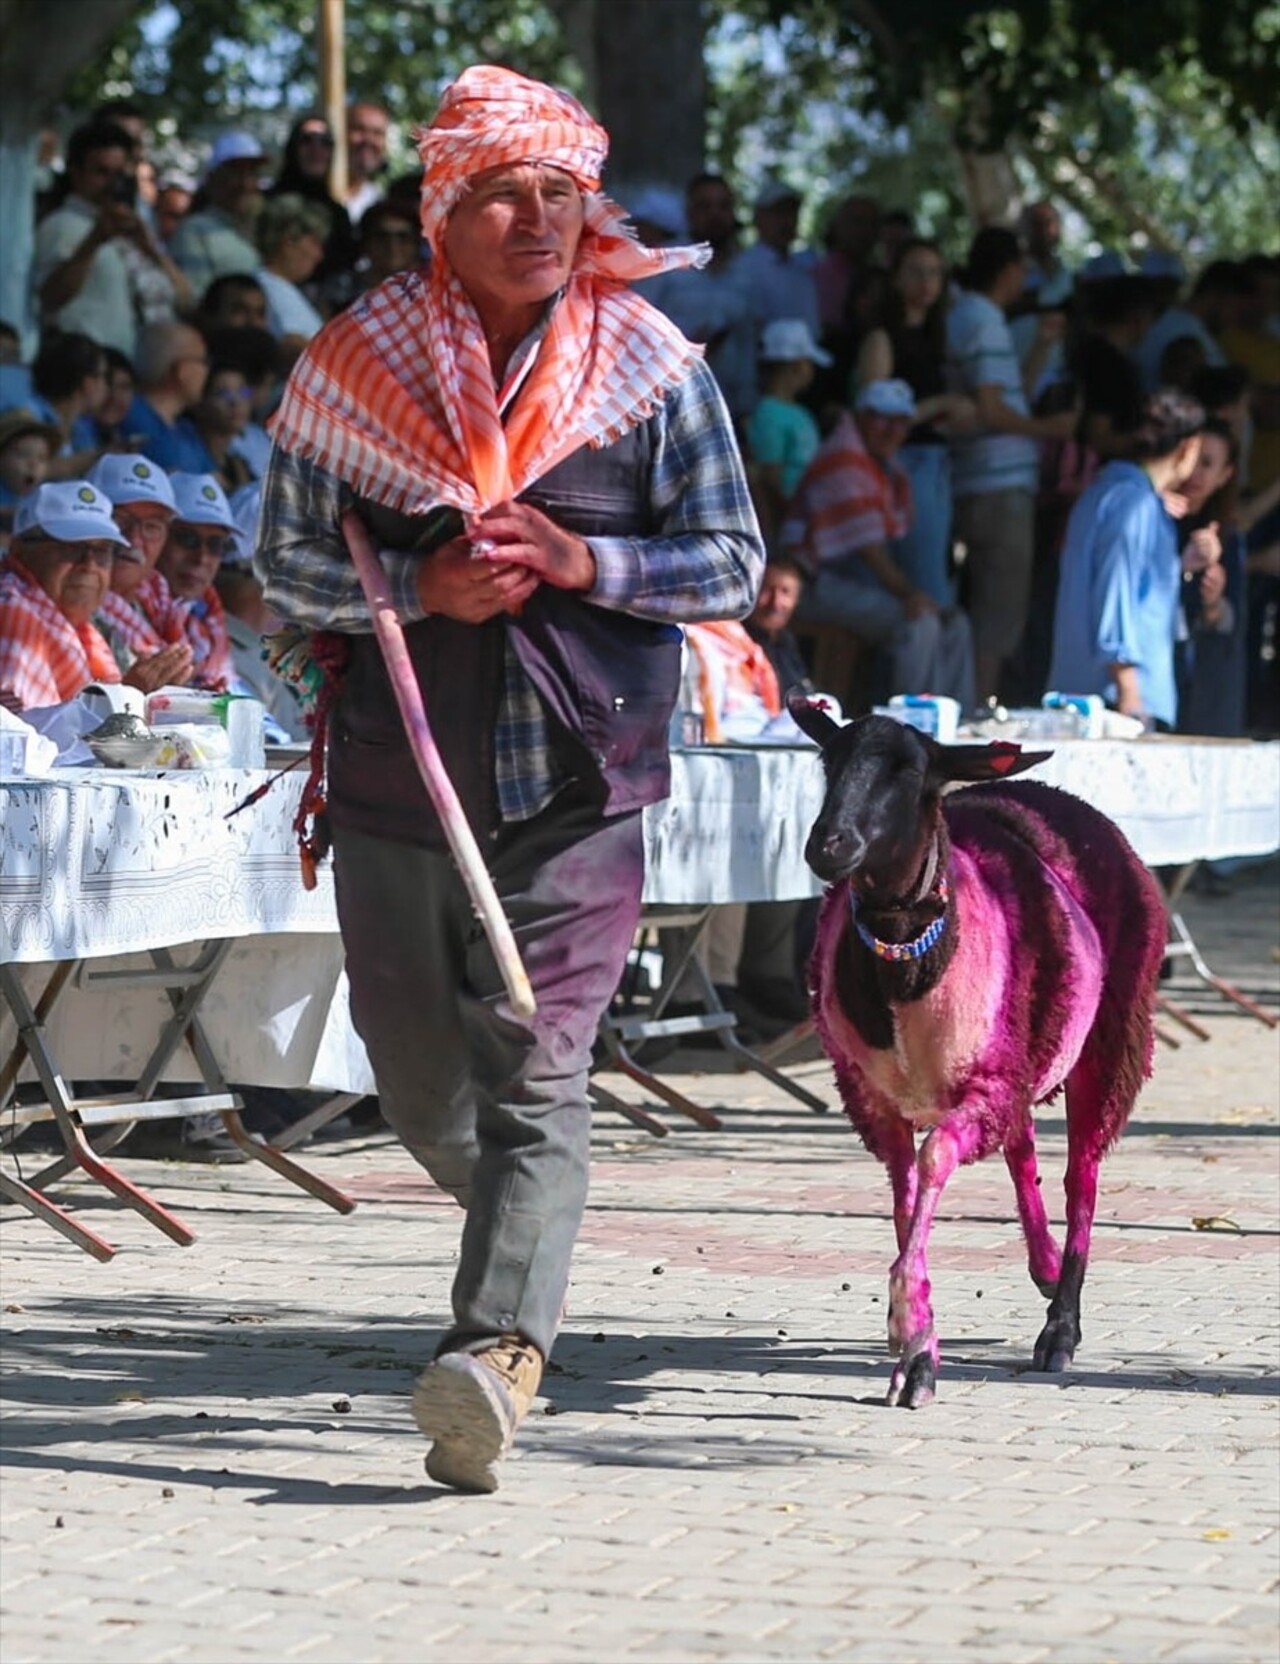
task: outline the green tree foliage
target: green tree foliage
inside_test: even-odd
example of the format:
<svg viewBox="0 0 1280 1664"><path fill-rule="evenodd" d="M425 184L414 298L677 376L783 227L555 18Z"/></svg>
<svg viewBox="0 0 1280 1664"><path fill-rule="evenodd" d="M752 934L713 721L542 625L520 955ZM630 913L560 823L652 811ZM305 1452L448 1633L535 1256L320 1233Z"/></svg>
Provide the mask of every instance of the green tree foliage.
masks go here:
<svg viewBox="0 0 1280 1664"><path fill-rule="evenodd" d="M892 204L914 207L925 225L964 240L965 198L955 151L1006 150L1026 191L1054 194L1074 209L1093 240L1239 250L1271 239L1280 184L1276 134L1268 123L1280 29L1278 0L1024 0L1000 7L964 0L347 0L347 81L351 93L379 97L405 126L425 115L440 87L468 61L495 60L589 93L592 80L569 45L584 12L640 4L659 30L674 11L702 8L708 25L708 159L748 188L766 171L792 171L816 202L856 185ZM193 137L244 119L268 135L315 101L315 0L140 0L136 12L68 91L67 105L84 108L106 92L135 96L154 117ZM658 122L671 88L637 85L634 97L650 100Z"/></svg>
<svg viewBox="0 0 1280 1664"><path fill-rule="evenodd" d="M137 11L115 37L104 59L82 73L67 91L70 106L92 104L105 86L137 100L154 120L170 117L180 131L202 132L235 121L289 119L316 101L316 0L140 0ZM469 62L501 62L566 85L582 84L554 12L538 0L347 0L346 77L350 95L382 100L396 119L407 124L428 115L440 89Z"/></svg>

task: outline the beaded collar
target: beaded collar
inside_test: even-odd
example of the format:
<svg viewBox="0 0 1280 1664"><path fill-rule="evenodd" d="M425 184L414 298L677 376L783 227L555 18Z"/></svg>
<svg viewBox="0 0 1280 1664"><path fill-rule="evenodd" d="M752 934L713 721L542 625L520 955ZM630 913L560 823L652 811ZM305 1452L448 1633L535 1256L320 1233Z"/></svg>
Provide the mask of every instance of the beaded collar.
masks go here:
<svg viewBox="0 0 1280 1664"><path fill-rule="evenodd" d="M938 942L946 926L946 912L949 895L949 887L945 872L938 879L935 892L944 910L915 939L900 943L885 942L873 935L858 918L856 895L851 885L848 892L851 919L863 943L878 957L887 961L899 962L919 959Z"/></svg>

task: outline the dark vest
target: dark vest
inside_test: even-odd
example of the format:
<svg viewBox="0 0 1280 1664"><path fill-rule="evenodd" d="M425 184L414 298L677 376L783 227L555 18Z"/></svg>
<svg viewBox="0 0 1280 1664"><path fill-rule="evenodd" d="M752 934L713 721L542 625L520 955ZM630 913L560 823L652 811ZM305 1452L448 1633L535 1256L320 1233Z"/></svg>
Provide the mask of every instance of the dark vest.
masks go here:
<svg viewBox="0 0 1280 1664"><path fill-rule="evenodd" d="M633 810L665 797L671 780L666 738L680 678L680 630L591 605L584 597L542 584L516 617L502 616L477 626L434 616L406 626L405 635L435 741L476 836L482 838L500 824L494 777L494 736L502 695L507 636L542 705L559 771L597 796L603 817ZM441 848L445 838L417 771L379 647L372 634L350 637L351 654L331 726L329 750L329 809L334 822L376 835ZM582 536L652 536L649 495L652 434L643 423L606 449L580 448L521 495L560 525ZM379 546L400 549L436 546L462 530L459 517L409 517L362 500L357 506Z"/></svg>

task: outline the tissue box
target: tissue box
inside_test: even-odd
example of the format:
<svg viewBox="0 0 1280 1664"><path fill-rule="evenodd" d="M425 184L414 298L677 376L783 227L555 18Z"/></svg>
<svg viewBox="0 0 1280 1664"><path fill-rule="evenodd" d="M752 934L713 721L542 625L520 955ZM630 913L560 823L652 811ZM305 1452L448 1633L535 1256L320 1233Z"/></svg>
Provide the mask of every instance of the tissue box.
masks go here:
<svg viewBox="0 0 1280 1664"><path fill-rule="evenodd" d="M944 696L900 695L892 697L887 707L876 707L876 714L886 715L929 735L941 743L949 743L955 741L960 717L960 706L957 700Z"/></svg>

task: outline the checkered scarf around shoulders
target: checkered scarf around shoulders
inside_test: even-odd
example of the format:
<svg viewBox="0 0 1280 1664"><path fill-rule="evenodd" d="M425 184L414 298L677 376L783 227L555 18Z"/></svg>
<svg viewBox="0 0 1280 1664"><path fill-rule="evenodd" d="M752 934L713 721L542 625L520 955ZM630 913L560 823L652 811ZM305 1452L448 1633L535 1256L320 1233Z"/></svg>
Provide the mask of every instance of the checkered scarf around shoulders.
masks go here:
<svg viewBox="0 0 1280 1664"><path fill-rule="evenodd" d="M363 496L410 514L444 502L471 516L518 494L583 444L606 446L657 411L670 389L685 379L703 350L626 286L635 279L682 266L706 264L707 248L646 249L626 226L624 211L598 191L608 137L571 96L496 67L469 68L447 91L431 126L417 134L424 165L421 223L433 257L427 269L394 275L321 330L295 368L273 423L273 437L284 449L319 463ZM553 308L534 365L503 422L479 316L442 252L446 221L477 172L522 163L547 164L570 175L583 193L584 227L570 280Z"/></svg>

